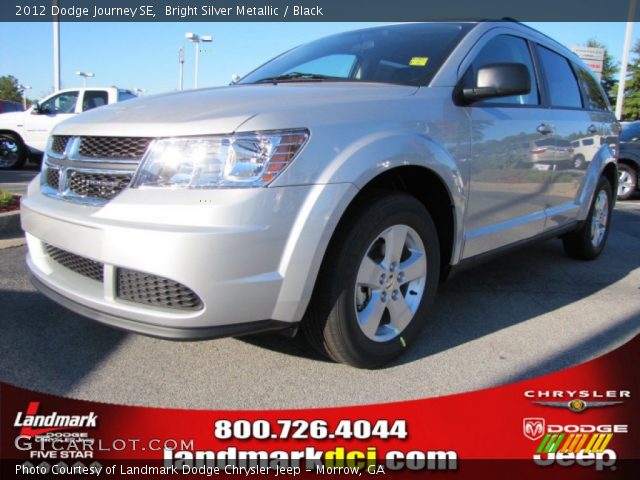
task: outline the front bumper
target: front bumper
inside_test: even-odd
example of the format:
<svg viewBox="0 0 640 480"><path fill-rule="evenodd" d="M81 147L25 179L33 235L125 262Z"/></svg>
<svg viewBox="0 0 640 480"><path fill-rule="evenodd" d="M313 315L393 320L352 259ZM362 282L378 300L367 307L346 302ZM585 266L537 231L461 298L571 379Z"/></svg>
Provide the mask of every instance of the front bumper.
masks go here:
<svg viewBox="0 0 640 480"><path fill-rule="evenodd" d="M127 189L103 207L86 206L42 196L37 177L30 186L28 196L22 201L22 222L29 248L27 262L36 286L52 299L83 315L119 328L165 338L206 338L285 328L300 321L311 293L324 251L341 213L357 190L350 184L342 184L250 189L195 191ZM190 288L202 300L202 309L186 310L141 304L118 298L117 269L128 269L169 279ZM46 244L104 265L103 282L88 278L62 265L48 255Z"/></svg>

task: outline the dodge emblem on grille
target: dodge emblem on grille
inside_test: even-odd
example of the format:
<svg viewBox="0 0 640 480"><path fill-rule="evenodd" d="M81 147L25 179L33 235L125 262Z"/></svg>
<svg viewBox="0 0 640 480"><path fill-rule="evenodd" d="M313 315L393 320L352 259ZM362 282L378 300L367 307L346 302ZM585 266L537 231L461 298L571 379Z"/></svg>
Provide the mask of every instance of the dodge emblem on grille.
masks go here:
<svg viewBox="0 0 640 480"><path fill-rule="evenodd" d="M115 188L119 186L119 183L116 181L103 180L91 179L86 179L85 182L87 185L92 186L100 187Z"/></svg>

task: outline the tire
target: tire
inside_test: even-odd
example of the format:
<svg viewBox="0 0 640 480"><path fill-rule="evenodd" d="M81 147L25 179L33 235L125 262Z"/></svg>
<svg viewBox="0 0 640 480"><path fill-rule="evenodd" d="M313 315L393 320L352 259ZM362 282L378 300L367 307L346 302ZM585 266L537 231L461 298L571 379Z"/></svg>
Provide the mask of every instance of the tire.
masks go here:
<svg viewBox="0 0 640 480"><path fill-rule="evenodd" d="M576 169L584 169L586 165L585 164L585 157L581 154L579 154L574 157L573 166Z"/></svg>
<svg viewBox="0 0 640 480"><path fill-rule="evenodd" d="M384 365L401 354L415 339L426 322L439 283L440 263L439 243L436 228L426 208L414 197L401 193L382 192L359 200L350 208L329 245L310 304L302 323L302 328L310 344L317 350L335 361L361 368L374 368ZM387 245L396 246L387 251Z"/></svg>
<svg viewBox="0 0 640 480"><path fill-rule="evenodd" d="M624 163L618 163L618 174L619 176L618 181L617 200L627 200L633 196L638 186L638 175L636 169L629 165Z"/></svg>
<svg viewBox="0 0 640 480"><path fill-rule="evenodd" d="M612 190L611 185L605 177L601 177L597 185L587 218L581 227L577 230L566 235L562 238L565 251L571 257L584 260L592 260L598 257L603 250L609 234L611 221L611 215L613 203Z"/></svg>
<svg viewBox="0 0 640 480"><path fill-rule="evenodd" d="M0 136L0 170L15 169L19 169L23 167L27 159L28 153L26 147L20 138L16 135L8 133L2 133Z"/></svg>

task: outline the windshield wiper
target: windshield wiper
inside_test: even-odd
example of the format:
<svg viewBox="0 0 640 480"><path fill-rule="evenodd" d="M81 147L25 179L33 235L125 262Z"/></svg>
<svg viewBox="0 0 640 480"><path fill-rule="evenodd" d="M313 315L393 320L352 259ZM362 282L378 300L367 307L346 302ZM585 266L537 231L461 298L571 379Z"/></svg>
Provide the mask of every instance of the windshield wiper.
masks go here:
<svg viewBox="0 0 640 480"><path fill-rule="evenodd" d="M284 82L307 81L341 80L347 80L341 77L335 77L319 74L306 73L298 72L291 72L289 73L272 77L268 77L260 79L253 83L274 83Z"/></svg>

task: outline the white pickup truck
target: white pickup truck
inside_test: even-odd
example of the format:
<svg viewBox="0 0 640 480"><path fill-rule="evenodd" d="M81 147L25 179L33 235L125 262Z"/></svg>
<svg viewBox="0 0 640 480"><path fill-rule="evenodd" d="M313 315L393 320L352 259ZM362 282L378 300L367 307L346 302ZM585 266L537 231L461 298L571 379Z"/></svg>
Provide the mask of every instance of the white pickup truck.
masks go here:
<svg viewBox="0 0 640 480"><path fill-rule="evenodd" d="M136 98L135 94L131 91L114 87L104 88L75 88L61 90L43 99L35 104L24 112L13 112L0 115L0 169L21 168L31 154L40 155L45 149L47 140L52 129L59 123L79 113L101 106L130 99Z"/></svg>

